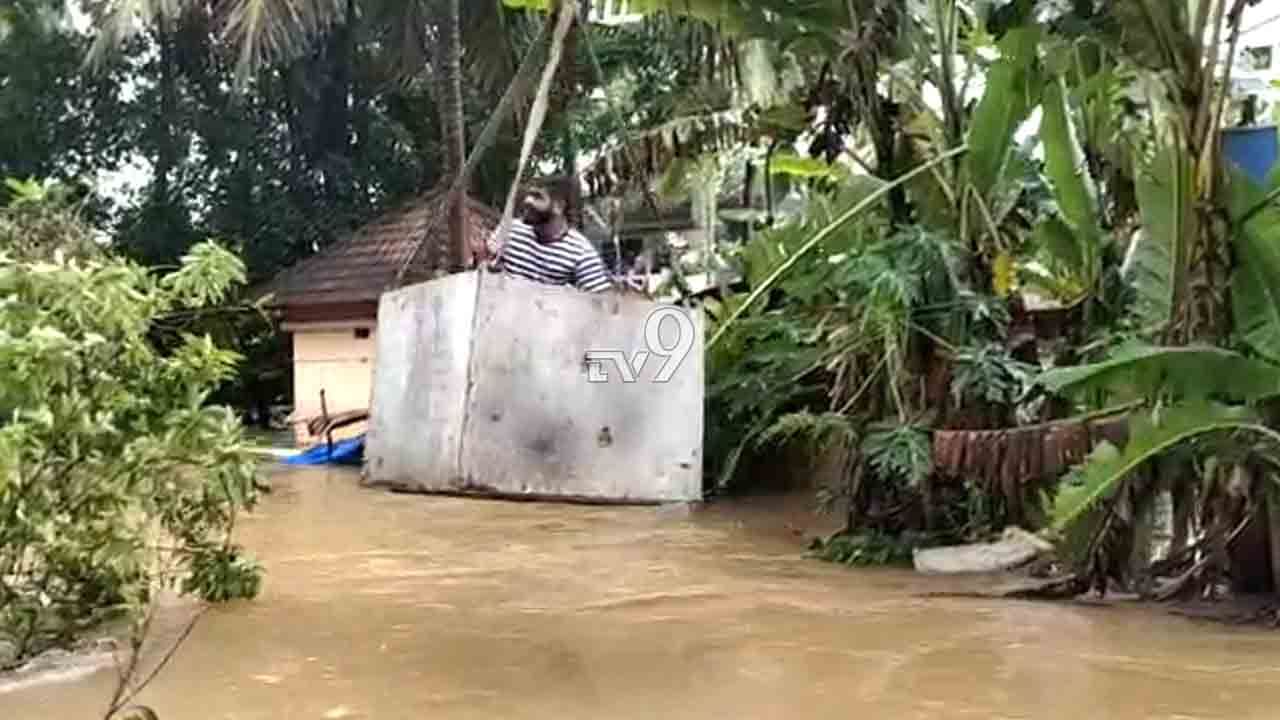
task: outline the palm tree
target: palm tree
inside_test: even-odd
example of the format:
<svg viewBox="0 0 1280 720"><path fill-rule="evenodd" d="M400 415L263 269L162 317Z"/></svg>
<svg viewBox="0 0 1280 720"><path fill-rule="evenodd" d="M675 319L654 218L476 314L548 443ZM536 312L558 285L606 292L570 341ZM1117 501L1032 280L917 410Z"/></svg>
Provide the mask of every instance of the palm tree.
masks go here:
<svg viewBox="0 0 1280 720"><path fill-rule="evenodd" d="M399 77L420 77L430 67L438 107L447 173L456 181L466 170L468 152L462 86L465 59L489 86L506 83L516 70L512 42L503 31L503 4L519 8L520 2L462 2L458 0L295 0L286 4L269 0L230 0L219 5L210 19L207 5L197 0L109 0L99 20L100 32L89 57L96 64L141 29L169 32L187 17L203 17L234 55L237 85L243 89L258 71L276 62L299 56L338 25L360 23L376 34ZM679 27L701 29L708 36L672 37L675 45L700 48L707 43L719 49L707 57L717 61L732 54L706 20L719 12L680 3L646 0L635 4L646 14L674 18L685 16L705 22L683 23ZM469 250L465 214L467 186L465 179L449 202L447 247L432 248L448 270L464 267ZM567 40L568 56L558 95L561 101L572 97L577 78L573 34ZM708 77L714 83L732 80L734 62L711 62L725 77ZM465 53L463 35L469 32L485 39L476 53ZM600 5L589 0L564 0L582 4L581 16L590 17L590 11ZM551 10L559 4L535 0L524 5ZM565 163L573 163L574 148L565 147Z"/></svg>
<svg viewBox="0 0 1280 720"><path fill-rule="evenodd" d="M445 12L442 20L443 42L439 43L439 57L437 63L440 73L439 87L440 99L439 103L446 153L448 175L456 180L463 170L467 157L464 110L462 96L462 54L460 0L444 0ZM466 187L464 183L449 200L448 245L439 256L446 259L450 272L462 269L465 265L468 251L466 219Z"/></svg>
<svg viewBox="0 0 1280 720"><path fill-rule="evenodd" d="M388 44L396 54L396 73L401 76L418 75L430 59L434 67L447 172L454 179L464 168L467 152L462 86L463 56L461 0L308 0L276 4L267 0L232 0L217 11L216 26L235 57L237 86L243 90L257 71L275 62L300 55L338 24L350 24L358 17L374 18L391 31ZM96 66L139 31L155 32L163 50L170 47L172 34L181 21L204 11L204 4L196 0L112 0L100 15L99 32L87 62ZM449 200L447 247L437 249L447 268L454 271L465 265L468 248L466 237L466 184ZM469 9L469 25L491 33L494 16L500 12L497 3L472 3L477 7ZM171 153L164 153L157 164L157 188L165 188L174 159ZM166 53L162 53L163 98L172 98L172 68ZM168 141L161 143L162 150L173 145L171 128L165 123L159 127ZM488 43L498 57L509 50L505 43ZM166 123L174 110L167 101L161 113ZM434 57L427 58L426 48L435 47Z"/></svg>

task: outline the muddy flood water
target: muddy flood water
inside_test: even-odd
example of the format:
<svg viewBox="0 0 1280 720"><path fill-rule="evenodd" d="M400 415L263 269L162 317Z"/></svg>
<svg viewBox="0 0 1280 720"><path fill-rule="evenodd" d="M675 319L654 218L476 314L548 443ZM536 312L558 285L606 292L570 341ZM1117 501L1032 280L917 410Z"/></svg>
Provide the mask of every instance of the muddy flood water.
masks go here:
<svg viewBox="0 0 1280 720"><path fill-rule="evenodd" d="M164 672L140 699L166 720L256 720L370 718L712 719L818 718L1100 720L1280 718L1280 634L1211 625L1137 610L921 597L928 584L906 571L853 571L802 558L803 542L780 513L753 504L717 504L696 510L585 507L404 496L360 488L354 472L308 469L273 472L274 492L238 532L267 568L260 599L217 609L206 615ZM115 674L108 669L84 679L0 694L0 719L97 720L110 696Z"/></svg>

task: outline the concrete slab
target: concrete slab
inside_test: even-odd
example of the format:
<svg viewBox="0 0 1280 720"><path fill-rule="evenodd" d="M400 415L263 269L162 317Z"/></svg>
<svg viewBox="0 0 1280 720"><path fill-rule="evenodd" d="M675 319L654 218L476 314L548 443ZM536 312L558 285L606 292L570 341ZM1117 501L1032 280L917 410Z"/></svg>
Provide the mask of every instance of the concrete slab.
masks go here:
<svg viewBox="0 0 1280 720"><path fill-rule="evenodd" d="M466 378L471 351L470 341L478 278L473 274L461 274L383 294L380 300L371 410L366 449L366 473L372 483L404 490L421 490L462 477L459 454L467 386Z"/></svg>
<svg viewBox="0 0 1280 720"><path fill-rule="evenodd" d="M418 491L619 502L688 502L702 499L703 369L704 324L699 313L614 294L592 295L501 275L463 274L385 295L380 307L372 423L368 439L366 475L370 483ZM587 362L588 351L615 351L623 365ZM637 366L634 378L627 378L627 365Z"/></svg>

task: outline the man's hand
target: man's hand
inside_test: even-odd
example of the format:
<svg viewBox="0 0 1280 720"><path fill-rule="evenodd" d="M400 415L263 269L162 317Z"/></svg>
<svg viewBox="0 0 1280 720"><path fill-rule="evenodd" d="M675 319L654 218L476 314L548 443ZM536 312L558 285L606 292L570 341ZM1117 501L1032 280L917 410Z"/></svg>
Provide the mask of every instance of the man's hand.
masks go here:
<svg viewBox="0 0 1280 720"><path fill-rule="evenodd" d="M498 229L496 228L484 238L473 238L470 243L475 266L484 265L493 269L501 249L497 239Z"/></svg>
<svg viewBox="0 0 1280 720"><path fill-rule="evenodd" d="M475 265L480 265L488 262L490 257L488 242L483 238L473 236L470 243L470 247Z"/></svg>

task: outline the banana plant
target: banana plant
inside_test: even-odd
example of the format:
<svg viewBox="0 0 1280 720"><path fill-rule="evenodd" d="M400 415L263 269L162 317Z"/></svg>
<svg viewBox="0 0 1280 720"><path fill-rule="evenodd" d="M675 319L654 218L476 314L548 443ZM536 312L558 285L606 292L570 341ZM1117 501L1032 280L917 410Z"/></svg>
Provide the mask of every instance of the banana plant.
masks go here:
<svg viewBox="0 0 1280 720"><path fill-rule="evenodd" d="M1040 135L1045 155L1045 172L1055 200L1058 212L1043 219L1035 230L1035 242L1049 259L1052 267L1059 269L1054 277L1067 279L1077 294L1089 294L1097 289L1102 273L1102 248L1105 238L1100 222L1100 205L1097 186L1087 165L1084 148L1069 99L1069 92L1064 77L1058 76L1049 80L1044 89Z"/></svg>
<svg viewBox="0 0 1280 720"><path fill-rule="evenodd" d="M1053 502L1051 530L1061 538L1084 537L1095 550L1107 518L1126 487L1135 482L1136 471L1189 444L1209 458L1244 444L1244 455L1274 471L1280 469L1280 434L1267 423L1263 410L1280 396L1280 272L1280 211L1275 204L1280 195L1280 172L1263 188L1240 173L1233 173L1228 188L1226 234L1239 261L1232 271L1228 289L1235 329L1229 348L1213 344L1161 345L1137 342L1118 348L1108 359L1088 365L1055 369L1041 375L1036 383L1059 395L1135 402L1145 409L1133 414L1129 441L1123 449L1104 446L1088 459ZM1175 317L1171 296L1149 294L1134 310L1156 319ZM1172 201L1160 203L1148 197L1146 208L1157 204L1163 212L1153 217L1178 218L1183 216L1171 211ZM1155 188L1144 191L1162 198L1160 191L1176 198L1179 188L1147 180ZM1153 258L1160 257L1168 267L1176 266L1170 250L1158 256L1153 250L1177 245L1149 243ZM1152 273L1144 277L1152 286L1169 287L1169 278ZM1175 225L1148 230L1153 233L1176 233ZM1088 553L1072 548L1078 560L1093 562Z"/></svg>
<svg viewBox="0 0 1280 720"><path fill-rule="evenodd" d="M903 146L908 160L928 147L959 138L971 149L963 160L915 181L909 190L921 220L939 231L951 233L970 255L969 281L973 290L1005 296L1013 289L1013 258L1027 246L1026 226L1035 216L1026 209L1025 187L1040 182L1027 145L1019 145L1018 136L1039 108L1044 116L1039 138L1045 145L1048 184L1062 213L1041 224L1034 233L1034 244L1052 248L1051 252L1079 287L1091 287L1098 272L1097 249L1101 236L1096 217L1097 193L1090 180L1065 83L1043 56L1047 35L1034 14L1034 4L1016 0L993 12L991 5L974 8L956 0L932 0L918 5L914 18L918 48L912 61L889 72L895 88L904 87L910 110ZM937 89L938 99L930 103L920 91L909 92L912 74L923 75ZM966 110L971 90L980 80L983 87L971 112ZM986 31L999 17L1002 26L998 39Z"/></svg>

